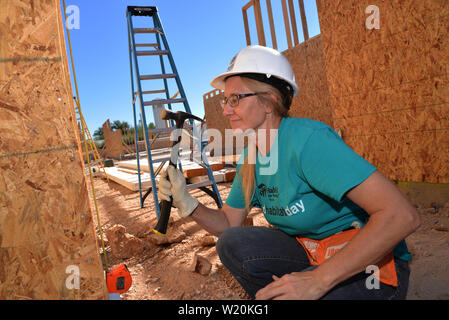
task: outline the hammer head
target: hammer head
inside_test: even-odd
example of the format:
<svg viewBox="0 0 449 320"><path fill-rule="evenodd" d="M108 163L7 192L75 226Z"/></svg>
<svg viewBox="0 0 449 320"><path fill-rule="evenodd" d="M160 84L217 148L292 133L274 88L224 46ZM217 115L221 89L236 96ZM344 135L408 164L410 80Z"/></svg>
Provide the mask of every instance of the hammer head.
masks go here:
<svg viewBox="0 0 449 320"><path fill-rule="evenodd" d="M164 108L163 108L160 113L161 119L166 120L174 120L176 124L176 126L182 125L187 119L192 119L197 120L203 122L203 119L193 115L186 112L181 111L173 112Z"/></svg>

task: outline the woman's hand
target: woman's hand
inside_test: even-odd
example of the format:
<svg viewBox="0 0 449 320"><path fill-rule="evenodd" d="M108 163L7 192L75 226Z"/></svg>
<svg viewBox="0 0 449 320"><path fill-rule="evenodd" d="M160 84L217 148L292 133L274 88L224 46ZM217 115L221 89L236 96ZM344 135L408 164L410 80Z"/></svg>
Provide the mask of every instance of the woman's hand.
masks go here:
<svg viewBox="0 0 449 320"><path fill-rule="evenodd" d="M331 289L324 285L318 273L314 269L313 271L295 272L285 275L280 278L274 275L273 276L274 281L258 291L254 297L258 300L265 300L269 299L280 300L314 300L320 298Z"/></svg>
<svg viewBox="0 0 449 320"><path fill-rule="evenodd" d="M163 200L170 201L170 196L172 196L173 201L173 205L178 209L178 213L181 218L189 216L197 208L199 203L198 200L190 195L186 188L186 182L184 177L182 173L173 166L169 165L168 168L161 173L159 181L157 183L158 189L158 193L159 197Z"/></svg>

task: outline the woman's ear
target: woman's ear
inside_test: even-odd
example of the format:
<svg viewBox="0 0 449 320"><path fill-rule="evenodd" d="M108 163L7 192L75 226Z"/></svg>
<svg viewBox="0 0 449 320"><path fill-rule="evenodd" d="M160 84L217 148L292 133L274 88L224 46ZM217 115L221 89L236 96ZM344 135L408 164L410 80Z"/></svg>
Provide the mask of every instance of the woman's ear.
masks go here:
<svg viewBox="0 0 449 320"><path fill-rule="evenodd" d="M266 113L273 113L274 111L274 103L265 103L264 105ZM271 93L268 93L269 97L269 100L272 102L277 102L278 98L275 94ZM266 102L268 102L267 100Z"/></svg>

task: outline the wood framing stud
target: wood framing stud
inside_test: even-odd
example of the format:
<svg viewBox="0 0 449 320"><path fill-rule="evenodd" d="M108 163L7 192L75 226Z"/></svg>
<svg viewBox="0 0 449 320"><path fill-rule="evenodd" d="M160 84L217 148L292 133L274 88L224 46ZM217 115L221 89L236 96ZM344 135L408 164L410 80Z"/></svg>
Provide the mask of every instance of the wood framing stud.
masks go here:
<svg viewBox="0 0 449 320"><path fill-rule="evenodd" d="M253 1L254 5L254 11L256 23L258 37L259 45L266 46L265 36L264 31L262 17L261 13L260 0L255 0Z"/></svg>
<svg viewBox="0 0 449 320"><path fill-rule="evenodd" d="M251 0L243 7L242 8L243 21L244 21L245 34L248 47L250 44L251 46L251 41L249 27L248 19L247 14L247 9L251 7L253 4L253 0Z"/></svg>
<svg viewBox="0 0 449 320"><path fill-rule="evenodd" d="M271 0L266 0L268 15L269 19L270 29L272 40L272 42L273 48L277 50L277 42L274 25L272 10L271 4Z"/></svg>
<svg viewBox="0 0 449 320"><path fill-rule="evenodd" d="M288 0L289 11L290 13L290 17L292 28L293 36L295 45L299 44L298 31L297 29L296 18L293 4L293 0Z"/></svg>
<svg viewBox="0 0 449 320"><path fill-rule="evenodd" d="M304 38L305 41L309 39L309 36L307 24L303 0L298 0L299 2L300 13L302 25L303 30Z"/></svg>
<svg viewBox="0 0 449 320"><path fill-rule="evenodd" d="M287 6L286 4L286 0L282 0L282 5L284 21L285 29L287 37L288 48L289 48L293 47L292 43L290 27L288 12Z"/></svg>
<svg viewBox="0 0 449 320"><path fill-rule="evenodd" d="M246 10L244 10L242 9L243 20L244 22L245 34L248 47L249 46L251 45L251 42L249 28L247 15Z"/></svg>

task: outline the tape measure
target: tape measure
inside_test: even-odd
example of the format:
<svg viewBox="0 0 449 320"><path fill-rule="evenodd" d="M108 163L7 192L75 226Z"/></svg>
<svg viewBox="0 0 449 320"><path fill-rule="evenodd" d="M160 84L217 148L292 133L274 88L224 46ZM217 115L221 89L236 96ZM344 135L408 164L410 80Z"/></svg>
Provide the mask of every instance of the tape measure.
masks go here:
<svg viewBox="0 0 449 320"><path fill-rule="evenodd" d="M107 282L108 293L123 293L129 290L132 284L132 278L130 273L125 263L114 268L106 274Z"/></svg>

